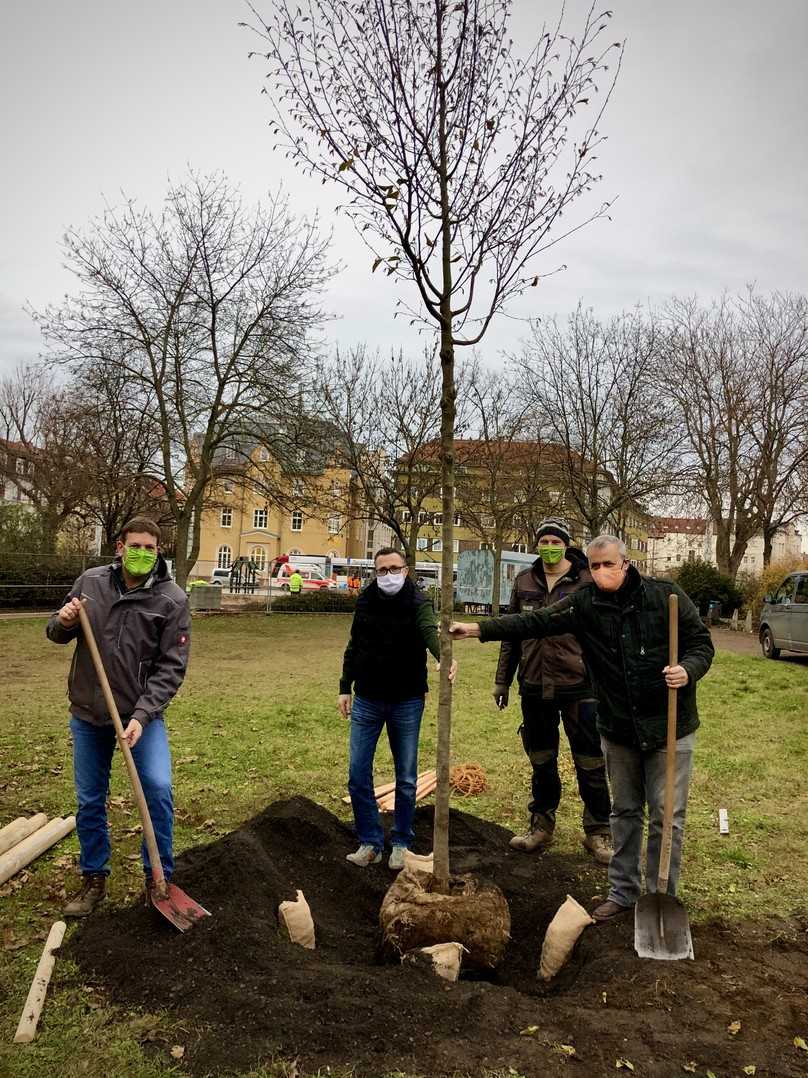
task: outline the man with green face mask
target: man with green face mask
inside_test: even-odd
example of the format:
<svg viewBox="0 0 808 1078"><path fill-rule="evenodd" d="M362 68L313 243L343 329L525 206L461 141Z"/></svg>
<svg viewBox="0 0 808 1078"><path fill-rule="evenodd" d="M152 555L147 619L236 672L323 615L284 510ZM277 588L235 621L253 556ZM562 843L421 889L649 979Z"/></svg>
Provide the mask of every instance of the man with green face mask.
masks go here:
<svg viewBox="0 0 808 1078"><path fill-rule="evenodd" d="M170 880L173 868L173 803L170 754L163 718L164 709L175 695L185 677L190 639L190 618L186 594L170 579L166 563L159 552L160 528L145 516L128 521L122 530L113 564L87 570L75 583L61 608L49 621L46 635L57 644L77 643L68 681L75 786L78 804L77 823L83 885L62 911L67 916L81 917L91 913L105 895L111 853L106 811L112 757L116 746L115 734L80 626L78 612L83 602L92 627L149 807L164 874ZM151 885L151 866L145 844L142 851L147 893Z"/></svg>
<svg viewBox="0 0 808 1078"><path fill-rule="evenodd" d="M517 669L523 721L519 729L525 751L532 765L532 796L529 804L530 822L526 833L513 836L509 845L524 852L536 852L551 846L562 789L558 770L559 724L563 723L572 753L583 810L583 846L599 864L608 865L612 854L609 820L611 807L599 735L596 729L597 706L578 642L569 634L540 640L506 641L502 644L495 678L494 699L500 709L507 707L510 685ZM583 552L572 545L568 523L550 516L541 523L538 534L538 560L515 578L508 613L528 613L550 605L593 581Z"/></svg>

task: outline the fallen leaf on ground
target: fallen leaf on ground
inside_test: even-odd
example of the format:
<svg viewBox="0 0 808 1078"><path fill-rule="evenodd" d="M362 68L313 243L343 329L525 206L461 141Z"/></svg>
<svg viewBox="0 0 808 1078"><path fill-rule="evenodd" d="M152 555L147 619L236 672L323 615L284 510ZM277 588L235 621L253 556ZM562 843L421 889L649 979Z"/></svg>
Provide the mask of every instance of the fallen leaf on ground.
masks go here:
<svg viewBox="0 0 808 1078"><path fill-rule="evenodd" d="M752 1076L756 1075L756 1064L751 1064L743 1067L743 1073Z"/></svg>
<svg viewBox="0 0 808 1078"><path fill-rule="evenodd" d="M536 1025L531 1025L520 1031L519 1036L532 1036L536 1034L540 1027Z"/></svg>
<svg viewBox="0 0 808 1078"><path fill-rule="evenodd" d="M570 1058L576 1055L576 1050L574 1046L569 1044L554 1043L551 1046L553 1050Z"/></svg>
<svg viewBox="0 0 808 1078"><path fill-rule="evenodd" d="M616 1069L625 1069L634 1072L635 1070L634 1064L628 1059L617 1059L615 1065Z"/></svg>
<svg viewBox="0 0 808 1078"><path fill-rule="evenodd" d="M696 1073L697 1067L697 1061L691 1061L688 1063L683 1065L682 1070L688 1073Z"/></svg>
<svg viewBox="0 0 808 1078"><path fill-rule="evenodd" d="M178 1045L174 1045L170 1050L171 1056L176 1059L180 1059L184 1056L185 1052L184 1046Z"/></svg>
<svg viewBox="0 0 808 1078"><path fill-rule="evenodd" d="M715 1074L712 1070L708 1069L706 1071L706 1078L716 1078Z"/></svg>
<svg viewBox="0 0 808 1078"><path fill-rule="evenodd" d="M741 1027L741 1022L738 1020L734 1020L728 1025L727 1030L730 1034L734 1036L740 1031Z"/></svg>
<svg viewBox="0 0 808 1078"><path fill-rule="evenodd" d="M804 1039L800 1036L796 1036L793 1042L796 1047L804 1051L808 1052L808 1045Z"/></svg>

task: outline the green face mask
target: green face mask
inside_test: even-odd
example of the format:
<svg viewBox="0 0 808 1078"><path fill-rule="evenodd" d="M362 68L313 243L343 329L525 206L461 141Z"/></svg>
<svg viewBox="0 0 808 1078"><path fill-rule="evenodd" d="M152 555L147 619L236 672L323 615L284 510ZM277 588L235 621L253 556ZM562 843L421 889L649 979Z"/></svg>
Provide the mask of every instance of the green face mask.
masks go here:
<svg viewBox="0 0 808 1078"><path fill-rule="evenodd" d="M156 564L157 556L156 552L138 548L132 548L126 547L123 559L123 565L129 575L133 577L145 577L150 573Z"/></svg>
<svg viewBox="0 0 808 1078"><path fill-rule="evenodd" d="M565 553L565 548L561 546L542 546L539 550L540 557L545 564L554 565L558 563L563 557Z"/></svg>

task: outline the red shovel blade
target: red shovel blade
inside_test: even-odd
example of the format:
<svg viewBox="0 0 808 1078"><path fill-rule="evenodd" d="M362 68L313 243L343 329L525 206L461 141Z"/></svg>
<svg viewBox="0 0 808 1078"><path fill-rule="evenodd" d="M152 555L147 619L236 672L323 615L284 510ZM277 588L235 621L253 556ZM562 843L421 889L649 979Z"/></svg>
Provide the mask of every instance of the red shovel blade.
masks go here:
<svg viewBox="0 0 808 1078"><path fill-rule="evenodd" d="M167 883L164 897L158 895L156 886L151 892L151 901L153 906L177 928L181 931L185 931L192 927L205 916L210 916L210 912L199 904L173 883Z"/></svg>

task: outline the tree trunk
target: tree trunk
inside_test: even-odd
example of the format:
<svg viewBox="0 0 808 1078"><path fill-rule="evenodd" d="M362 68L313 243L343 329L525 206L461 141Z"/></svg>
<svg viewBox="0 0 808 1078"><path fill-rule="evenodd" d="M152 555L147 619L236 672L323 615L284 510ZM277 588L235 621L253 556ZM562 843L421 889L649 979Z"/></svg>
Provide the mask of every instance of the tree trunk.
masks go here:
<svg viewBox="0 0 808 1078"><path fill-rule="evenodd" d="M714 517L713 522L715 530L716 540L716 562L718 570L723 575L730 576L730 539L729 528L726 522L719 518Z"/></svg>
<svg viewBox="0 0 808 1078"><path fill-rule="evenodd" d="M199 549L199 540L198 527L194 527L195 534L193 538L191 552L188 551L188 541L192 525L192 508L186 503L181 513L176 518L174 572L175 580L179 587L185 588L189 572L197 560ZM193 513L194 522L197 516Z"/></svg>
<svg viewBox="0 0 808 1078"><path fill-rule="evenodd" d="M502 537L497 531L494 538L492 596L491 603L493 617L499 616L500 610L501 588L502 539Z"/></svg>
<svg viewBox="0 0 808 1078"><path fill-rule="evenodd" d="M773 541L776 530L768 527L764 527L763 532L764 545L763 552L763 568L768 568L771 562L773 547Z"/></svg>

